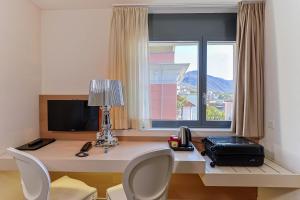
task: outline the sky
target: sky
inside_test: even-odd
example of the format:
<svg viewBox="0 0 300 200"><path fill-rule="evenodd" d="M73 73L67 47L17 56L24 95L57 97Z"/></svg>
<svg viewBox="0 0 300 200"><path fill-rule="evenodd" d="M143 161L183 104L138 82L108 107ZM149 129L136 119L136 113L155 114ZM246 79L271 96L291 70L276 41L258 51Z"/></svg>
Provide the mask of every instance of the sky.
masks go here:
<svg viewBox="0 0 300 200"><path fill-rule="evenodd" d="M222 78L228 80L233 80L233 51L234 46L231 44L218 44L214 43L212 44L208 44L207 51L207 62L208 60L207 74L216 77ZM177 45L175 49L175 63L190 63L190 66L187 71L198 70L198 43L192 43L188 45Z"/></svg>

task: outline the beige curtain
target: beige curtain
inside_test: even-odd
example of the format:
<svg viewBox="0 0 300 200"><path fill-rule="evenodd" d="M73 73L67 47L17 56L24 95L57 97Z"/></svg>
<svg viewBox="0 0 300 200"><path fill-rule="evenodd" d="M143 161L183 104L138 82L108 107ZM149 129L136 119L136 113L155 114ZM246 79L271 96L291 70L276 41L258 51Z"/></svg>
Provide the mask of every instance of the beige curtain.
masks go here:
<svg viewBox="0 0 300 200"><path fill-rule="evenodd" d="M148 60L148 9L140 7L115 7L113 10L113 15L111 24L110 43L110 78L112 79L121 80L123 84L125 93L125 107L113 108L111 114L112 128L115 129L144 128L149 126L149 100L148 96L149 90L149 72L147 60Z"/></svg>
<svg viewBox="0 0 300 200"><path fill-rule="evenodd" d="M264 12L265 6L264 2L251 2L253 3L240 2L237 18L237 63L236 84L235 107L235 119L233 122L233 129L236 133L238 135L249 137L258 137L260 138L264 136L264 69L263 71L264 63Z"/></svg>

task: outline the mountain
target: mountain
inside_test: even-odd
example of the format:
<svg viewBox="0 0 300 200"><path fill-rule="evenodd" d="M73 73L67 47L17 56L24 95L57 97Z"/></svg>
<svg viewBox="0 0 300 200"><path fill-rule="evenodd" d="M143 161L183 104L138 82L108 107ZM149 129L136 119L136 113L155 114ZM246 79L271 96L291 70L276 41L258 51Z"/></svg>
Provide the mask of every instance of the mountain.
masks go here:
<svg viewBox="0 0 300 200"><path fill-rule="evenodd" d="M233 90L234 85L232 80L227 80L220 78L208 75L207 78L207 85L208 91L218 92L223 93L231 93ZM190 71L185 74L182 82L193 86L197 86L198 76L198 71Z"/></svg>
<svg viewBox="0 0 300 200"><path fill-rule="evenodd" d="M208 75L207 78L208 78L207 83L208 92L209 91L225 93L232 93L233 91L234 86L233 84L233 80L227 80L220 78Z"/></svg>

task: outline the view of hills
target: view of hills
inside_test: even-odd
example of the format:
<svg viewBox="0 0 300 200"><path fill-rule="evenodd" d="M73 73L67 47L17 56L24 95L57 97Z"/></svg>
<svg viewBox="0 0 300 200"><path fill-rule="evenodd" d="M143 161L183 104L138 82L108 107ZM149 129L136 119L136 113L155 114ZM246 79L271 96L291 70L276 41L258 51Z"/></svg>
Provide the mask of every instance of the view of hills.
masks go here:
<svg viewBox="0 0 300 200"><path fill-rule="evenodd" d="M220 78L208 75L207 78L207 87L209 91L224 93L232 93L234 85L233 84L233 80L227 80ZM188 84L193 86L197 86L198 76L198 71L190 71L186 73L183 80L183 83Z"/></svg>

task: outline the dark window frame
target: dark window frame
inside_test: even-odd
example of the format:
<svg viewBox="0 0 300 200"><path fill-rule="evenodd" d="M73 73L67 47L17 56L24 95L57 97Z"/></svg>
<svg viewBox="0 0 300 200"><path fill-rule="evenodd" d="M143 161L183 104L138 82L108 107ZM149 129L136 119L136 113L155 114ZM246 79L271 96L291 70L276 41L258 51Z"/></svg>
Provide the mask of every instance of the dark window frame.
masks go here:
<svg viewBox="0 0 300 200"><path fill-rule="evenodd" d="M152 42L194 42L198 42L198 70L199 74L198 81L198 87L199 91L198 100L198 120L152 120L152 128L177 128L181 126L187 126L191 128L231 128L231 121L206 121L206 100L207 86L207 46L208 42L235 42L236 30L236 13L221 13L215 14L209 13L211 14L149 14L149 41ZM186 26L185 22L189 23L191 20L190 26L197 24L197 19L199 19L204 28L198 28L201 36L191 32L191 37L187 36L187 34L183 34L184 30L182 30L181 26ZM174 24L177 20L179 24L178 32L174 31L178 28ZM173 34L169 35L168 31L173 29ZM169 28L168 25L168 21L172 23ZM209 27L213 24L215 25L213 28ZM216 29L220 29L219 33ZM227 29L228 27L229 31L223 29ZM184 21L189 19L190 21Z"/></svg>

